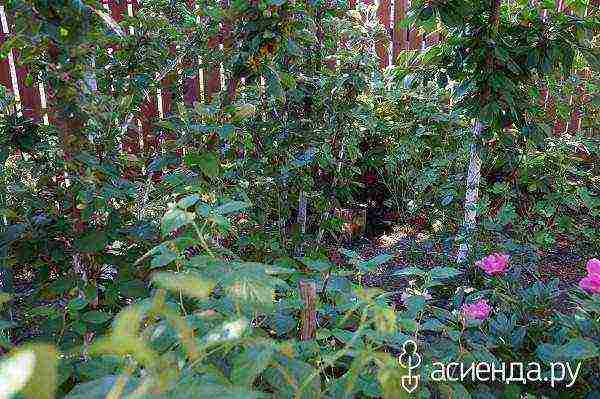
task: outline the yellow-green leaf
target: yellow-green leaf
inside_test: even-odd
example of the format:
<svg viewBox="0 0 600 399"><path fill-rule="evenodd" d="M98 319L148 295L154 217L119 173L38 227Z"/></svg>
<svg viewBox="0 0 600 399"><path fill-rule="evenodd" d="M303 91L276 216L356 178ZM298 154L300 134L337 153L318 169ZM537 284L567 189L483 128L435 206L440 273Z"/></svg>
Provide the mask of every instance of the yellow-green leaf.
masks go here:
<svg viewBox="0 0 600 399"><path fill-rule="evenodd" d="M171 291L176 291L193 298L203 299L208 297L216 284L212 281L203 279L192 273L176 273L162 272L154 275L153 281L156 285Z"/></svg>

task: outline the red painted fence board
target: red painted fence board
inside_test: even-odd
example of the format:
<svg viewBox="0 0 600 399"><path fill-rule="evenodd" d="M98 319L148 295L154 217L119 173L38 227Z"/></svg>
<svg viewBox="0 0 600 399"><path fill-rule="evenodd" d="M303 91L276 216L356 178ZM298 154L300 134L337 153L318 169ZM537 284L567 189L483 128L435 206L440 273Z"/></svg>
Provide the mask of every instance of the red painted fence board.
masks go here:
<svg viewBox="0 0 600 399"><path fill-rule="evenodd" d="M390 30L391 14L391 0L379 0L378 13L379 20L389 35ZM379 42L376 47L376 50L380 59L380 67L383 69L390 65L387 48L387 44Z"/></svg>

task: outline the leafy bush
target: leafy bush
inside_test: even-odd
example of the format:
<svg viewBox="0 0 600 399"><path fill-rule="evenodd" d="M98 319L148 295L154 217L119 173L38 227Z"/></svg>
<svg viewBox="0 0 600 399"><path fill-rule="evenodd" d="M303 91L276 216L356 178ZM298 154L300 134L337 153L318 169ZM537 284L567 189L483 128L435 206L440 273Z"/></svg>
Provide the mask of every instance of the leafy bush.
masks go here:
<svg viewBox="0 0 600 399"><path fill-rule="evenodd" d="M417 397L510 398L527 394L550 397L557 391L589 399L598 394L600 314L596 260L590 260L577 289L558 279L547 280L546 253L564 241L588 257L598 256L597 141L593 134L594 101L585 105L584 124L572 135L546 136L549 121L542 110L532 107L516 118L521 124L488 131L482 141L483 177L478 211L483 222L471 261L460 267L449 256L462 219L466 164L473 141L463 100L475 108L472 90L432 76L454 71L439 69L432 75L427 63L461 47L453 39L422 53L402 52L396 66L380 72L375 47L386 39L374 6L348 10L345 2L236 0L227 7L213 1L180 2L144 1L135 16L113 21L96 2L47 2L12 0L6 3L14 34L1 51L19 49L18 61L29 68L28 83L49 82L49 125L20 113L11 93L0 92L0 228L0 398L194 398L212 395L225 398L410 397L402 382L419 375ZM487 361L494 369L513 362L540 363L540 378L526 385L432 378L439 362L460 367ZM388 232L395 226L441 244L403 252L366 253L356 242L344 242L347 231ZM202 68L207 74L220 67L227 86L220 93L207 90L201 101L190 101L185 82ZM458 24L443 4L413 4L427 30L433 17ZM578 378L548 386L556 362L571 362ZM544 84L564 101L571 88L555 76L546 76ZM559 23L590 35L594 20L560 19ZM519 18L531 11L536 30L542 31L542 5L528 8L521 4ZM158 100L159 88L166 112L159 118L143 118ZM422 361L415 369L405 356L412 341ZM500 14L506 27L514 24L507 4ZM586 60L576 60L584 69L594 65L593 52ZM593 74L579 78L593 87ZM582 36L581 51L594 37ZM510 76L512 64L498 66ZM344 219L348 209L362 212ZM384 282L377 289L372 276Z"/></svg>

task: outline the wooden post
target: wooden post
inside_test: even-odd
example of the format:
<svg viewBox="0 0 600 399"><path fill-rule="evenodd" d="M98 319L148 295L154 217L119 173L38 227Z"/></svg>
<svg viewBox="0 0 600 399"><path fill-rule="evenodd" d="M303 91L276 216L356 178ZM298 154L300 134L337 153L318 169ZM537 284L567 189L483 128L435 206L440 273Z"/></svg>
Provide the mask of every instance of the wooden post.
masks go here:
<svg viewBox="0 0 600 399"><path fill-rule="evenodd" d="M301 333L300 338L302 341L306 341L315 339L316 333L316 285L314 281L308 281L304 280L299 282L299 286L300 296L304 303L304 309L302 310L301 329Z"/></svg>

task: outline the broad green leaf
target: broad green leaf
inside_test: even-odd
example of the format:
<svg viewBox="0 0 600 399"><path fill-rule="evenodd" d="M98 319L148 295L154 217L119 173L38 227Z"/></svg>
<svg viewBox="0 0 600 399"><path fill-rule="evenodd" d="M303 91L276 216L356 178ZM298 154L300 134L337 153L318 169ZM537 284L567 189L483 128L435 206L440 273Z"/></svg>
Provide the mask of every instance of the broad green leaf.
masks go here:
<svg viewBox="0 0 600 399"><path fill-rule="evenodd" d="M299 261L307 267L312 270L320 272L324 272L330 269L333 265L328 260L322 259L312 259L305 257L301 257L303 258L298 258Z"/></svg>
<svg viewBox="0 0 600 399"><path fill-rule="evenodd" d="M79 384L74 387L64 399L105 399L118 380L118 376L111 375L103 378ZM138 379L134 377L130 377L127 381L124 388L123 393L125 395L131 394L135 389L139 383Z"/></svg>
<svg viewBox="0 0 600 399"><path fill-rule="evenodd" d="M206 176L210 177L214 177L218 175L220 171L220 166L218 157L214 153L210 152L206 152L201 154L195 152L191 152L186 155L185 159L185 163L189 166L194 166L199 168Z"/></svg>
<svg viewBox="0 0 600 399"><path fill-rule="evenodd" d="M281 80L278 73L274 69L268 68L266 72L267 82L267 91L270 96L279 98L283 97L284 94L282 85Z"/></svg>
<svg viewBox="0 0 600 399"><path fill-rule="evenodd" d="M504 226L515 221L517 217L516 209L512 203L509 202L504 204L498 213L496 217L499 223Z"/></svg>
<svg viewBox="0 0 600 399"><path fill-rule="evenodd" d="M112 316L109 314L101 311L93 310L88 312L87 312L82 315L82 320L89 323L96 324L100 324L104 323L109 320Z"/></svg>
<svg viewBox="0 0 600 399"><path fill-rule="evenodd" d="M12 297L10 294L2 292L0 292L0 306L10 301Z"/></svg>
<svg viewBox="0 0 600 399"><path fill-rule="evenodd" d="M113 336L120 338L121 337L129 337L136 336L141 324L144 314L143 307L135 304L127 307L118 313L113 322Z"/></svg>
<svg viewBox="0 0 600 399"><path fill-rule="evenodd" d="M426 272L416 267L406 267L404 268L394 272L393 275L398 276L412 276L416 275L421 276L426 274Z"/></svg>
<svg viewBox="0 0 600 399"><path fill-rule="evenodd" d="M87 306L88 302L85 298L77 297L79 298L75 298L70 301L69 302L67 306L69 310L71 310L76 311L81 310Z"/></svg>
<svg viewBox="0 0 600 399"><path fill-rule="evenodd" d="M224 385L205 381L203 378L195 378L193 379L186 379L177 384L176 388L165 395L165 399L193 399L197 398L230 399L266 399L270 397L269 395L243 387L231 385Z"/></svg>
<svg viewBox="0 0 600 399"><path fill-rule="evenodd" d="M275 358L278 363L278 367L270 367L263 374L265 379L274 390L276 398L289 398L314 399L321 398L321 387L319 375L314 375L315 369L309 364L296 359L291 359L281 355L276 355ZM302 395L298 395L302 387Z"/></svg>
<svg viewBox="0 0 600 399"><path fill-rule="evenodd" d="M233 359L233 366L231 374L231 380L235 385L251 386L256 378L269 366L274 353L274 347L270 342L266 342L246 347L244 350Z"/></svg>
<svg viewBox="0 0 600 399"><path fill-rule="evenodd" d="M161 245L157 247L159 251L152 259L151 264L151 268L157 268L162 267L167 265L176 259L178 255L170 249L165 245Z"/></svg>
<svg viewBox="0 0 600 399"><path fill-rule="evenodd" d="M589 340L583 339L573 339L561 347L560 350L561 354L569 360L584 360L591 359L597 357L600 353L595 343Z"/></svg>
<svg viewBox="0 0 600 399"><path fill-rule="evenodd" d="M181 209L186 209L192 206L197 202L201 199L200 198L199 195L195 194L191 194L179 200L176 206Z"/></svg>
<svg viewBox="0 0 600 399"><path fill-rule="evenodd" d="M177 208L173 208L166 212L162 219L161 224L161 229L163 236L165 236L170 233L176 230L193 222L194 218L194 213L185 211L181 209Z"/></svg>
<svg viewBox="0 0 600 399"><path fill-rule="evenodd" d="M12 328L12 327L16 326L16 324L10 321L0 319L0 331L6 329Z"/></svg>
<svg viewBox="0 0 600 399"><path fill-rule="evenodd" d="M194 273L178 273L162 272L154 275L153 282L158 286L166 289L172 291L180 292L187 296L199 299L204 299L208 297L212 291L215 285L213 281L202 278Z"/></svg>
<svg viewBox="0 0 600 399"><path fill-rule="evenodd" d="M158 354L151 349L144 340L139 337L132 334L130 335L121 334L95 339L89 349L90 356L109 355L113 355L121 357L131 356L146 367L152 367L157 363Z"/></svg>
<svg viewBox="0 0 600 399"><path fill-rule="evenodd" d="M373 310L374 314L375 327L380 333L389 334L396 332L396 314L394 311L394 309L388 306L375 306Z"/></svg>
<svg viewBox="0 0 600 399"><path fill-rule="evenodd" d="M221 215L226 215L226 214L238 212L244 209L248 208L249 204L245 202L241 201L231 201L221 205L214 209L214 213Z"/></svg>
<svg viewBox="0 0 600 399"><path fill-rule="evenodd" d="M357 382L361 373L363 374L364 368L370 359L370 353L367 351L362 351L356 356L355 356L347 372L344 374L343 381L344 382L341 388L343 388L343 392L339 392L339 397L347 398L348 397L352 397L354 392L356 392L356 390L361 388Z"/></svg>
<svg viewBox="0 0 600 399"><path fill-rule="evenodd" d="M378 369L377 376L382 389L382 397L385 399L410 399L410 395L402 384L402 379L406 374L406 369L402 368L389 354L380 354L380 356L385 363ZM407 385L410 390L415 382L409 380Z"/></svg>
<svg viewBox="0 0 600 399"><path fill-rule="evenodd" d="M358 264L359 269L364 272L372 271L374 268L380 265L385 263L391 259L393 258L393 256L389 254L381 254L367 261L363 261Z"/></svg>
<svg viewBox="0 0 600 399"><path fill-rule="evenodd" d="M521 387L518 387L520 386L513 384L509 384L504 390L500 399L523 399L524 397L521 392ZM467 396L466 398L471 398L471 396Z"/></svg>
<svg viewBox="0 0 600 399"><path fill-rule="evenodd" d="M455 268L449 267L435 267L429 271L429 275L434 279L445 279L454 277L459 275L463 273L459 270Z"/></svg>
<svg viewBox="0 0 600 399"><path fill-rule="evenodd" d="M119 372L122 368L127 360L116 356L108 355L96 356L87 360L77 365L76 370L68 370L72 373L76 373L78 381L87 381L96 380Z"/></svg>
<svg viewBox="0 0 600 399"><path fill-rule="evenodd" d="M224 323L220 326L214 329L202 339L206 345L216 345L225 342L239 339L245 333L249 326L248 320L241 318L236 320L230 321Z"/></svg>
<svg viewBox="0 0 600 399"><path fill-rule="evenodd" d="M118 286L119 292L122 296L133 298L137 298L144 297L148 295L148 290L144 281L138 279L126 281L119 282Z"/></svg>

